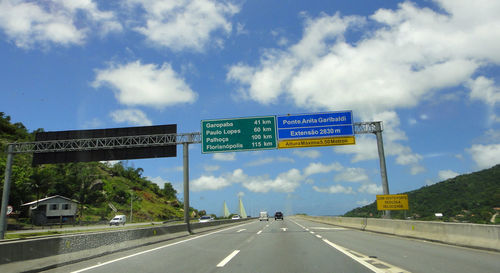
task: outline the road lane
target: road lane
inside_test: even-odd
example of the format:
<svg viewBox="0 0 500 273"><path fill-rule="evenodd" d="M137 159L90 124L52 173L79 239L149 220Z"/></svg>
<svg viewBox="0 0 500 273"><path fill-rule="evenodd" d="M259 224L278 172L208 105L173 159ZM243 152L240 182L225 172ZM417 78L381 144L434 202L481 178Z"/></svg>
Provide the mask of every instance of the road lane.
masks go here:
<svg viewBox="0 0 500 273"><path fill-rule="evenodd" d="M120 255L116 254L56 269L48 272L69 272L78 270L77 272L220 272L362 272L372 272L340 252L330 247L289 221L277 221L261 222L255 221L220 231L201 235L201 236L149 248L142 253L138 250L134 253L127 252Z"/></svg>
<svg viewBox="0 0 500 273"><path fill-rule="evenodd" d="M254 236L259 227L250 228L257 222L253 221L251 222L244 222L243 224L211 232L193 235L186 238L180 238L169 241L125 251L114 253L97 258L68 265L47 271L48 272L71 272L75 271L88 272L159 272L192 272L208 272L204 266L205 260L209 260L213 263L212 268L233 250L233 246L226 238L234 237L235 234L240 234L239 239L243 240L250 236ZM247 231L236 233L241 229L246 229ZM239 243L237 239L235 246Z"/></svg>
<svg viewBox="0 0 500 273"><path fill-rule="evenodd" d="M287 220L283 221L270 221L269 226L264 228L257 238L250 243L241 246L239 254L235 257L224 267L216 272L276 272L274 273L286 272L373 272L340 252L330 247L295 224Z"/></svg>
<svg viewBox="0 0 500 273"><path fill-rule="evenodd" d="M462 273L470 272L495 273L499 271L500 265L500 253L453 246L420 240L380 234L344 228L321 223L314 222L294 217L292 220L330 241L336 244L357 252L370 256L376 257L380 260L405 269L413 273L424 272Z"/></svg>
<svg viewBox="0 0 500 273"><path fill-rule="evenodd" d="M243 244L254 236L259 228L254 222L222 230L223 231L214 232L195 237L172 244L166 244L146 253L139 255L135 255L110 263L81 272L168 272L209 272L209 269L214 269L218 263ZM244 228L248 231L237 232L238 230Z"/></svg>
<svg viewBox="0 0 500 273"><path fill-rule="evenodd" d="M354 230L308 221L293 217L285 217L285 221L274 221L264 222L254 221L212 232L162 243L156 245L113 254L96 259L62 267L48 272L69 272L84 269L82 272L218 272L358 272L496 272L500 265L500 254L450 246Z"/></svg>

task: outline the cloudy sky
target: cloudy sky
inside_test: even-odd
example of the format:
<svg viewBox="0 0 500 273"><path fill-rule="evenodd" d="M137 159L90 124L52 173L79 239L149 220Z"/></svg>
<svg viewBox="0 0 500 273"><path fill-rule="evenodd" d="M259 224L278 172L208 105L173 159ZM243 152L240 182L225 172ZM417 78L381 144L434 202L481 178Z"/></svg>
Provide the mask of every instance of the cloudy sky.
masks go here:
<svg viewBox="0 0 500 273"><path fill-rule="evenodd" d="M0 110L32 130L43 128L48 131L123 127L145 125L178 124L178 133L200 132L200 120L352 110L355 121L383 121L390 193L399 193L500 164L500 0L353 1L297 0L177 0L167 1L145 0L102 1L90 0L45 0L41 1L0 0ZM355 145L347 146L210 154L201 154L201 145L190 145L190 166L191 206L221 215L224 199L232 212L236 212L238 196L243 199L248 214L255 215L260 210L329 215L341 214L353 208L372 202L382 190L376 143L374 135L357 135ZM133 160L125 164L145 169L144 174L160 185L170 181L182 194L182 149L179 145L177 158Z"/></svg>

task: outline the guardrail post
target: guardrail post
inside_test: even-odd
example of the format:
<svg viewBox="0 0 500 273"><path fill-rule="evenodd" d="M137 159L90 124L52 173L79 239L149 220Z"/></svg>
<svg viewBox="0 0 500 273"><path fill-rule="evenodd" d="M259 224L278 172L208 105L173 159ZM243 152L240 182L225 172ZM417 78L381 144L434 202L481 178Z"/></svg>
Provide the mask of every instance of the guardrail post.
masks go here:
<svg viewBox="0 0 500 273"><path fill-rule="evenodd" d="M11 181L11 175L13 156L13 147L10 143L7 147L7 160L5 170L5 178L3 188L2 202L1 206L0 215L0 239L4 239L5 234L7 226L7 209L9 198L10 187Z"/></svg>

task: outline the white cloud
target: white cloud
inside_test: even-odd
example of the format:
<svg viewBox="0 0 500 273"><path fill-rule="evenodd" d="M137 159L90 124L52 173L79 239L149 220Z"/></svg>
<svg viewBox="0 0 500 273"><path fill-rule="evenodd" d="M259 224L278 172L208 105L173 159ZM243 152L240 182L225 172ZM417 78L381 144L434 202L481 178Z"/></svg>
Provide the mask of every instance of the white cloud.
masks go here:
<svg viewBox="0 0 500 273"><path fill-rule="evenodd" d="M306 18L302 39L284 49L264 49L259 63L254 66L238 63L229 68L226 79L239 85L237 89L243 98L253 100L263 104L270 104L282 101L281 97L293 102L298 107L315 110L352 109L357 118L365 121L374 120L384 120L384 140L387 154L396 156L396 163L410 166L412 175L425 170L420 164L421 157L402 143L408 139L401 130L395 110L414 107L424 100L428 101L440 95L441 90L463 85L481 70L478 69L493 63L500 64L500 36L490 33L500 25L500 4L489 1L474 2L462 0L435 1L442 9L438 12L425 8L421 8L408 1L402 3L394 10L380 9L369 17L358 17L322 14L316 18ZM342 153L354 154L353 162L376 158L376 146L371 138L357 138L357 144L335 149ZM360 30L364 31L358 40L347 42L344 35ZM425 120L428 116L422 115L420 119ZM371 26L363 29L367 24Z"/></svg>
<svg viewBox="0 0 500 273"><path fill-rule="evenodd" d="M437 183L436 181L430 179L426 179L425 182L427 186L430 186Z"/></svg>
<svg viewBox="0 0 500 273"><path fill-rule="evenodd" d="M110 113L110 115L114 122L119 123L127 123L131 125L137 125L148 126L152 125L152 121L148 119L145 113L140 110L136 109L123 109L121 110L117 110Z"/></svg>
<svg viewBox="0 0 500 273"><path fill-rule="evenodd" d="M373 194L381 194L383 191L383 187L375 184L364 184L358 188L358 192L362 193Z"/></svg>
<svg viewBox="0 0 500 273"><path fill-rule="evenodd" d="M354 154L351 160L352 164L360 161L378 159L377 141L373 136L363 135L356 135L356 145L347 145L334 147L333 149L336 153L347 154Z"/></svg>
<svg viewBox="0 0 500 273"><path fill-rule="evenodd" d="M233 153L217 153L213 154L213 159L219 161L235 161L236 159L236 155L233 151Z"/></svg>
<svg viewBox="0 0 500 273"><path fill-rule="evenodd" d="M205 171L209 172L216 171L220 169L220 166L218 165L205 165L204 168Z"/></svg>
<svg viewBox="0 0 500 273"><path fill-rule="evenodd" d="M268 158L263 158L244 164L247 166L259 166L269 164L273 162L290 163L294 163L295 161L294 159L286 157L266 157Z"/></svg>
<svg viewBox="0 0 500 273"><path fill-rule="evenodd" d="M472 145L472 147L466 150L469 152L479 168L481 169L488 168L500 163L500 144L493 144L489 145L475 144L477 145Z"/></svg>
<svg viewBox="0 0 500 273"><path fill-rule="evenodd" d="M500 122L500 116L495 113L495 106L500 103L500 87L495 85L494 81L481 76L473 80L469 80L468 85L471 91L470 94L471 99L475 100L479 100L483 102L489 106L490 116L490 120L494 122Z"/></svg>
<svg viewBox="0 0 500 273"><path fill-rule="evenodd" d="M235 65L229 70L228 79L240 84L245 90L249 98L264 103L272 103L281 95L291 97L298 106L307 108L338 109L354 109L359 116L368 117L376 113L403 107L413 107L424 97L441 88L459 85L469 78L481 64L480 60L495 61L500 60L500 55L492 45L500 46L500 39L492 37L485 29L499 23L499 19L492 15L481 22L476 22L464 28L460 23L464 14L453 14L446 15L427 9L420 9L410 2L401 3L397 10L378 10L368 22L383 25L373 33L368 33L353 45L346 42L343 36L346 32L367 23L366 18L356 17L342 17L337 14L330 16L324 14L314 19L307 18L302 39L285 50L268 50L262 57L259 67L252 67L242 64ZM471 3L469 9L471 14L480 14L481 8L496 9L497 5L484 7ZM449 50L449 44L454 44L453 49ZM241 71L251 72L242 76ZM492 44L481 45L486 41ZM446 11L455 12L451 9Z"/></svg>
<svg viewBox="0 0 500 273"><path fill-rule="evenodd" d="M174 167L161 168L162 172L168 173L175 172L182 172L183 170L183 166L172 166Z"/></svg>
<svg viewBox="0 0 500 273"><path fill-rule="evenodd" d="M371 201L364 199L365 200L357 201L356 200L356 204L360 206L365 206L370 204L374 202L372 201Z"/></svg>
<svg viewBox="0 0 500 273"><path fill-rule="evenodd" d="M245 29L245 25L240 23L237 23L236 28L236 34L239 35L244 35L249 33L248 30Z"/></svg>
<svg viewBox="0 0 500 273"><path fill-rule="evenodd" d="M323 193L338 194L336 193L353 194L355 193L352 188L353 187L345 187L341 185L334 185L327 188L322 188L315 186L312 187L315 191Z"/></svg>
<svg viewBox="0 0 500 273"><path fill-rule="evenodd" d="M287 193L294 192L296 188L300 186L300 182L302 181L302 177L299 170L295 169L292 169L287 172L279 174L275 179L271 179L263 177L254 177L244 181L242 184L244 187L253 192L266 193L270 191Z"/></svg>
<svg viewBox="0 0 500 273"><path fill-rule="evenodd" d="M107 161L98 161L101 163L106 165L106 166L111 168L112 167L117 164L121 162L120 160L111 160Z"/></svg>
<svg viewBox="0 0 500 273"><path fill-rule="evenodd" d="M185 103L192 103L197 99L197 95L171 67L169 63L165 63L160 67L154 64L142 64L138 61L122 65L112 64L108 69L96 70L96 78L92 85L97 88L103 85L108 85L113 88L117 100L122 104L131 106L138 105L149 106L159 108Z"/></svg>
<svg viewBox="0 0 500 273"><path fill-rule="evenodd" d="M242 169L236 169L231 173L227 173L217 177L204 175L192 182L193 191L217 190L233 185L231 184L241 183L243 187L253 192L266 193L271 191L278 192L289 193L294 192L297 187L299 187L303 178L298 169L292 169L286 172L279 174L276 178L272 179L266 176L260 176L252 177L245 174Z"/></svg>
<svg viewBox="0 0 500 273"><path fill-rule="evenodd" d="M66 46L74 44L79 45L83 44L88 35L94 31L96 31L104 35L112 31L121 31L122 27L112 12L104 11L99 10L95 2L90 0L68 1L64 0L38 1L5 0L0 2L0 28L3 29L9 39L13 41L18 47L25 48L32 48L35 44L47 45L51 43Z"/></svg>
<svg viewBox="0 0 500 273"><path fill-rule="evenodd" d="M228 20L234 15L239 12L239 7L229 1L205 0L189 0L167 1L143 0L129 0L128 2L131 6L140 5L145 12L145 22L140 26L135 28L136 31L146 36L148 40L160 46L167 47L175 51L180 51L185 49L189 49L201 52L211 42L218 46L223 43L217 34L228 35L232 29L232 25Z"/></svg>
<svg viewBox="0 0 500 273"><path fill-rule="evenodd" d="M237 197L241 197L240 198L246 195L245 194L244 192L238 192Z"/></svg>
<svg viewBox="0 0 500 273"><path fill-rule="evenodd" d="M425 172L426 171L425 167L424 167L420 165L415 165L411 166L410 170L410 174L414 175Z"/></svg>
<svg viewBox="0 0 500 273"><path fill-rule="evenodd" d="M328 173L334 171L339 171L343 169L343 167L340 163L336 162L335 162L328 165L325 165L321 163L310 163L304 170L304 176L308 176L320 173Z"/></svg>
<svg viewBox="0 0 500 273"><path fill-rule="evenodd" d="M308 158L315 159L321 156L321 154L319 151L315 150L308 149L304 150L300 149L297 149L293 151L293 154L303 158Z"/></svg>
<svg viewBox="0 0 500 273"><path fill-rule="evenodd" d="M407 140L407 137L405 133L399 129L400 121L396 113L392 111L388 111L374 115L374 120L379 121L383 121L383 131L382 135L384 144L384 152L386 157L391 156L396 156L396 163L400 165L410 165L410 172L413 176L426 170L420 165L420 161L424 158L420 155L412 152L411 148L403 145L398 142ZM378 159L378 151L376 137L364 135L360 135L356 137L356 145L348 145L336 147L335 146L334 151L345 154L353 154L352 162L356 162L366 160Z"/></svg>
<svg viewBox="0 0 500 273"><path fill-rule="evenodd" d="M339 174L335 176L334 180L337 182L359 182L363 181L368 180L368 177L364 168L346 168Z"/></svg>
<svg viewBox="0 0 500 273"><path fill-rule="evenodd" d="M450 179L455 177L459 175L459 173L457 173L451 170L442 170L438 172L438 178L443 181L444 180Z"/></svg>
<svg viewBox="0 0 500 273"><path fill-rule="evenodd" d="M144 177L147 179L156 184L162 188L163 188L165 183L171 183L171 182L159 176L155 177Z"/></svg>
<svg viewBox="0 0 500 273"><path fill-rule="evenodd" d="M197 191L214 190L218 190L227 187L231 185L231 181L230 181L223 177L207 176L202 176L190 182L192 191Z"/></svg>

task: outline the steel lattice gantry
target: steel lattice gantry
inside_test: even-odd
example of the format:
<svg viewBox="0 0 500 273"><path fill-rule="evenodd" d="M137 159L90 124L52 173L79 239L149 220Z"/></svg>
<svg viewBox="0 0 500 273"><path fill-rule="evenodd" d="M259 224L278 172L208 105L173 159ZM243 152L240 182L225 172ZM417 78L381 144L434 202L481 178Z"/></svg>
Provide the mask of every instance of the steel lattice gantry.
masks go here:
<svg viewBox="0 0 500 273"><path fill-rule="evenodd" d="M157 146L174 145L188 143L201 143L201 138L200 133L186 133L182 134L168 134L148 135L113 137L99 138L79 139L63 140L41 141L34 142L14 143L9 144L12 148L12 153L16 154L21 153L38 153L57 152L82 151L123 148L152 147Z"/></svg>
<svg viewBox="0 0 500 273"><path fill-rule="evenodd" d="M187 143L192 144L201 143L201 136L199 132L193 133L171 134L146 135L115 137L63 140L41 141L34 142L12 143L7 145L12 146L12 153L16 154L21 153L38 153L57 152L80 151L98 150L103 149L130 148L175 145ZM375 134L382 131L381 122L358 122L354 124L354 130L355 134L367 134L371 133Z"/></svg>
<svg viewBox="0 0 500 273"><path fill-rule="evenodd" d="M7 162L5 172L5 179L0 212L0 239L3 239L6 228L6 215L10 186L10 180L12 165L13 154L30 153L65 152L113 149L126 148L149 147L183 144L184 180L184 195L185 215L187 227L189 232L191 232L189 225L189 216L186 215L189 210L189 180L188 145L191 144L201 143L201 135L199 131L194 133L168 134L145 135L114 137L62 140L58 140L16 143L11 143L7 145ZM377 121L373 122L360 122L354 123L354 134L367 134L374 133L377 137L377 143L379 155L382 183L384 194L389 194L382 137L382 121ZM390 211L386 211L386 216L390 216Z"/></svg>

